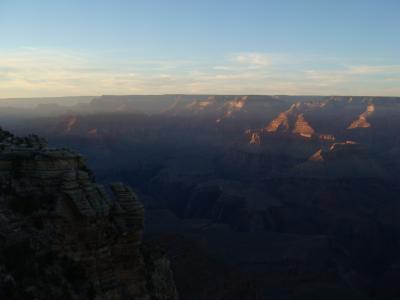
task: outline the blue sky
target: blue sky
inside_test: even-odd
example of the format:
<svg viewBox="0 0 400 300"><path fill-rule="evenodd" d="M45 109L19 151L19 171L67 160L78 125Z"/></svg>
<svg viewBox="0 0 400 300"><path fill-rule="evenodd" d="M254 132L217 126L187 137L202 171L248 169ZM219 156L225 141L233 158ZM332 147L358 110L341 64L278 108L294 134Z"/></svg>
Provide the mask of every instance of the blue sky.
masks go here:
<svg viewBox="0 0 400 300"><path fill-rule="evenodd" d="M114 0L0 0L0 97L121 94L204 93L235 94L331 94L366 95L400 95L400 1L340 0L333 1L315 0L257 0L239 1L213 0L162 0L132 1Z"/></svg>

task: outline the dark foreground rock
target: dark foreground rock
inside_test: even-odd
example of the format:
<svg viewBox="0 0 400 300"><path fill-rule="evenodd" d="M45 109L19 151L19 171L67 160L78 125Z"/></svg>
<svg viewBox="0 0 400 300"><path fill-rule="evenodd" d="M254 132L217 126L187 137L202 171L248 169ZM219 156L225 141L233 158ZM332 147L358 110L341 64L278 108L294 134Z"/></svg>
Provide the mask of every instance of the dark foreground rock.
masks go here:
<svg viewBox="0 0 400 300"><path fill-rule="evenodd" d="M172 300L178 298L168 260L161 254L142 244L142 236L144 216L144 207L130 188L120 183L111 184L111 197L104 186L96 184L93 175L79 154L63 149L49 149L45 141L35 136L20 138L0 129L0 299L137 299Z"/></svg>

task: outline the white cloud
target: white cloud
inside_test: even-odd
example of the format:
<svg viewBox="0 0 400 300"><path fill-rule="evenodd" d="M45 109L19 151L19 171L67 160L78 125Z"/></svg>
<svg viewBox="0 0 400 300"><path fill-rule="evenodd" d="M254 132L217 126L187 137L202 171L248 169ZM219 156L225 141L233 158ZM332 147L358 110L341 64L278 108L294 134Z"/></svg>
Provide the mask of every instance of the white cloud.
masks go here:
<svg viewBox="0 0 400 300"><path fill-rule="evenodd" d="M323 58L314 58L283 54L255 53L257 52L229 54L222 60L209 61L200 59L186 60L167 60L161 59L147 60L120 58L110 55L103 57L65 50L24 48L11 51L0 51L0 97L50 96L149 93L150 94L177 93L260 94L347 94L400 95L400 65L375 65L343 66L339 61L335 62L330 58L325 63Z"/></svg>
<svg viewBox="0 0 400 300"><path fill-rule="evenodd" d="M370 65L364 65L360 66L351 67L350 72L353 74L400 74L400 65L386 65L382 66Z"/></svg>
<svg viewBox="0 0 400 300"><path fill-rule="evenodd" d="M258 53L240 53L242 54L237 54L233 56L233 60L238 63L243 64L260 67L270 65L272 64L273 60L272 56L268 54Z"/></svg>

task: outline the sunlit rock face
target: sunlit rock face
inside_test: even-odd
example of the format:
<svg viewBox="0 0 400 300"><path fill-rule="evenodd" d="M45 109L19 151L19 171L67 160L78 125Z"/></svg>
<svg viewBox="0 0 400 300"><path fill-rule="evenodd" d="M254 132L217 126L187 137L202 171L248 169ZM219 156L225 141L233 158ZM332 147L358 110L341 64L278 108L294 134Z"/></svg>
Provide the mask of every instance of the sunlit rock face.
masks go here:
<svg viewBox="0 0 400 300"><path fill-rule="evenodd" d="M320 149L312 155L309 159L309 161L324 161L327 159L331 159L340 156L349 156L349 157L362 155L365 149L363 146L354 141L348 140L341 142L335 142L329 145L329 148L324 149Z"/></svg>
<svg viewBox="0 0 400 300"><path fill-rule="evenodd" d="M284 112L280 114L279 115L279 116L272 121L266 126L265 131L266 132L277 132L278 130L287 131L288 131L290 127L289 123L288 112Z"/></svg>
<svg viewBox="0 0 400 300"><path fill-rule="evenodd" d="M249 96L235 96L231 97L225 96L209 96L203 99L202 100L200 96L199 99L194 99L190 102L183 105L180 112L183 113L183 112L188 113L195 115L201 115L205 113L215 113L221 118L232 117L234 113L239 112L243 109L247 103ZM180 103L176 102L168 111L175 111Z"/></svg>
<svg viewBox="0 0 400 300"><path fill-rule="evenodd" d="M309 158L309 161L320 162L324 161L324 158L322 154L322 149L320 149Z"/></svg>
<svg viewBox="0 0 400 300"><path fill-rule="evenodd" d="M374 114L375 110L375 105L371 103L372 104L368 104L366 111L365 111L355 120L349 125L348 129L364 128L368 128L372 126L371 125L368 121L368 117L369 117Z"/></svg>
<svg viewBox="0 0 400 300"><path fill-rule="evenodd" d="M266 126L262 129L260 129L258 134L259 138L257 139L260 143L261 138L261 134L285 133L289 133L303 137L309 139L315 135L315 130L305 118L304 113L310 109L315 108L315 104L311 103L302 103L298 102L291 105L289 109L281 113ZM256 144L254 138L257 137L253 134L251 137L250 144Z"/></svg>
<svg viewBox="0 0 400 300"><path fill-rule="evenodd" d="M299 114L301 115L298 115L294 126L293 133L298 134L302 136L307 138L311 138L314 135L315 131L305 119L303 114Z"/></svg>
<svg viewBox="0 0 400 300"><path fill-rule="evenodd" d="M295 134L308 138L312 137L314 135L315 131L311 126L305 119L303 111L306 111L311 106L306 103L295 103L286 111L282 113L276 118L269 123L263 131L271 133L276 132L287 132L291 131L294 135Z"/></svg>
<svg viewBox="0 0 400 300"><path fill-rule="evenodd" d="M328 134L320 134L319 137L320 140L325 141L329 141L333 142L337 139L336 138L334 135Z"/></svg>
<svg viewBox="0 0 400 300"><path fill-rule="evenodd" d="M167 259L160 255L154 256L142 249L142 235L144 219L144 207L130 188L120 183L111 184L111 195L107 192L105 187L96 183L82 156L69 150L48 148L44 140L37 137L19 138L8 132L0 130L0 231L2 238L0 242L0 281L10 279L12 284L6 288L0 284L0 294L3 299L41 299L65 297L69 299L178 299ZM35 269L30 272L18 272L19 268L27 268L31 265ZM22 257L17 253L25 253Z"/></svg>
<svg viewBox="0 0 400 300"><path fill-rule="evenodd" d="M334 152L343 149L361 149L363 148L362 145L361 145L354 141L348 140L347 141L341 142L336 142L332 144L329 148L329 152Z"/></svg>
<svg viewBox="0 0 400 300"><path fill-rule="evenodd" d="M271 133L280 131L284 131L285 132L290 130L291 124L290 126L291 120L292 118L293 120L293 115L295 115L299 107L301 106L300 103L295 103L287 110L279 114L277 118L273 119L264 129L265 132L269 132Z"/></svg>
<svg viewBox="0 0 400 300"><path fill-rule="evenodd" d="M251 144L259 145L261 142L261 138L259 133L255 132L254 131L251 135L250 145Z"/></svg>
<svg viewBox="0 0 400 300"><path fill-rule="evenodd" d="M365 147L361 145L354 141L349 140L341 142L334 142L324 149L320 149L313 154L313 155L309 157L308 161L315 162L328 162L340 158L352 158L356 157L361 158L365 153Z"/></svg>
<svg viewBox="0 0 400 300"><path fill-rule="evenodd" d="M235 112L237 112L241 110L245 107L246 101L248 100L248 96L246 96L230 101L228 101L224 106L226 113L225 111L224 117L228 117L232 116Z"/></svg>

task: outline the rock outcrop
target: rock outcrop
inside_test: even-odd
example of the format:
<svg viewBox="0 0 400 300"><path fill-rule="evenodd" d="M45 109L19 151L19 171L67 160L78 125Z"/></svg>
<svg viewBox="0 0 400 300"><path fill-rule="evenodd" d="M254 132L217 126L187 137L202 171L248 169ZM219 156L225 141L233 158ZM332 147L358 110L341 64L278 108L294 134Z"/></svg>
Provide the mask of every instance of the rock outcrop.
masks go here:
<svg viewBox="0 0 400 300"><path fill-rule="evenodd" d="M368 128L372 126L371 125L368 121L368 119L375 111L375 105L371 103L372 104L368 104L367 109L355 120L349 125L348 129L364 128Z"/></svg>
<svg viewBox="0 0 400 300"><path fill-rule="evenodd" d="M322 151L323 153L322 149L320 149L312 155L309 159L309 161L320 162L324 161L324 156L323 158Z"/></svg>
<svg viewBox="0 0 400 300"><path fill-rule="evenodd" d="M264 129L265 132L269 132L269 133L273 132L284 131L289 131L290 127L289 120L290 116L297 107L294 103L288 110L279 114L277 118L273 119Z"/></svg>
<svg viewBox="0 0 400 300"><path fill-rule="evenodd" d="M282 132L290 132L297 135L307 138L311 138L315 133L315 131L305 118L303 113L308 110L311 104L303 103L298 102L292 105L287 111L280 113L278 117L271 121L262 131L267 133Z"/></svg>
<svg viewBox="0 0 400 300"><path fill-rule="evenodd" d="M319 138L321 141L325 141L334 142L336 139L337 138L333 135L329 134L319 134Z"/></svg>
<svg viewBox="0 0 400 300"><path fill-rule="evenodd" d="M108 194L105 187L96 183L92 174L79 154L65 149L50 149L44 140L36 136L20 138L0 129L0 299L7 299L151 299L170 300L177 299L177 294L167 259L161 255L156 255L141 245L144 216L143 206L131 189L120 183L111 184L112 197Z"/></svg>
<svg viewBox="0 0 400 300"><path fill-rule="evenodd" d="M224 117L228 117L232 116L235 112L239 111L244 108L245 105L247 100L248 100L248 96L244 96L237 99L235 99L231 101L228 101L224 106L224 107L226 111Z"/></svg>
<svg viewBox="0 0 400 300"><path fill-rule="evenodd" d="M304 113L310 109L314 108L314 103L302 103L298 102L291 105L289 109L281 113L267 125L264 128L256 130L250 130L246 131L250 138L249 144L260 144L262 139L262 135L267 134L281 133L292 134L296 136L300 136L309 139L315 136L315 130L305 118Z"/></svg>
<svg viewBox="0 0 400 300"><path fill-rule="evenodd" d="M336 142L331 144L328 148L324 149L320 149L311 156L308 160L315 162L323 162L327 160L330 161L334 159L341 158L362 157L360 156L364 155L366 150L364 146L357 143L353 141L348 140L343 142Z"/></svg>
<svg viewBox="0 0 400 300"><path fill-rule="evenodd" d="M296 121L294 126L293 133L307 138L311 138L314 135L315 131L305 119L303 114L299 114L297 117Z"/></svg>
<svg viewBox="0 0 400 300"><path fill-rule="evenodd" d="M254 133L251 133L251 137L250 144L254 144L257 145L261 144L261 138L260 133L256 132L252 132Z"/></svg>

